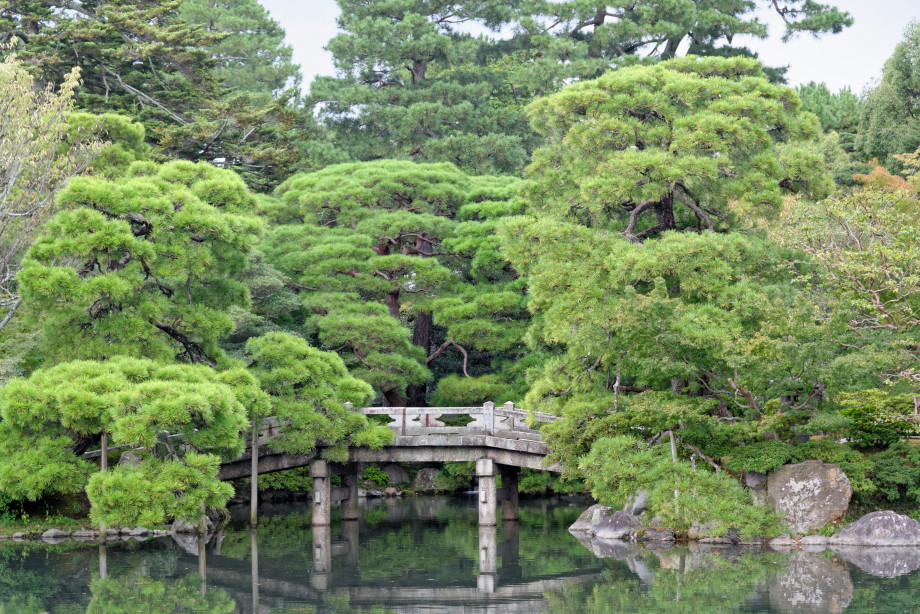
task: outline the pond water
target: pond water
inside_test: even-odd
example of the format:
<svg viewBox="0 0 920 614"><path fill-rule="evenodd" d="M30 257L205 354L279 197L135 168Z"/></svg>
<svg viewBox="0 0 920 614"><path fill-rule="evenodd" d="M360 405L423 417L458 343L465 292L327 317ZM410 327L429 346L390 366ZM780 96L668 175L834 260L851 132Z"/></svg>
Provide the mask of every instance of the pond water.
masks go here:
<svg viewBox="0 0 920 614"><path fill-rule="evenodd" d="M119 541L102 546L69 542L55 545L32 541L0 543L0 613L154 613L193 612L221 613L341 613L618 612L749 612L908 613L920 608L920 549L804 552L783 553L735 548L677 548L655 551L625 544L582 543L566 531L587 503L555 499L521 500L520 522L489 530L478 528L475 497L457 496L363 501L360 522L336 522L327 530L311 531L309 504L264 505L260 529L252 533L245 524L247 510L239 510L239 519L204 543L202 558L195 537L185 541L168 538Z"/></svg>

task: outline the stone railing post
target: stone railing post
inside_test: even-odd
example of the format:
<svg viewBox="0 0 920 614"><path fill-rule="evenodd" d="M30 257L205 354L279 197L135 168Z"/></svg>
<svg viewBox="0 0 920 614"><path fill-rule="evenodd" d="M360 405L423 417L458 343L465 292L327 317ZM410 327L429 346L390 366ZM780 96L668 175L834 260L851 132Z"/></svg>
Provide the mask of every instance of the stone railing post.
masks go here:
<svg viewBox="0 0 920 614"><path fill-rule="evenodd" d="M493 434L494 428L494 402L485 402L483 406L483 423L486 431L489 435Z"/></svg>
<svg viewBox="0 0 920 614"><path fill-rule="evenodd" d="M513 431L517 425L517 416L513 413L515 409L514 402L509 401L504 404L503 408L508 412L513 412L507 414L510 418L508 428Z"/></svg>

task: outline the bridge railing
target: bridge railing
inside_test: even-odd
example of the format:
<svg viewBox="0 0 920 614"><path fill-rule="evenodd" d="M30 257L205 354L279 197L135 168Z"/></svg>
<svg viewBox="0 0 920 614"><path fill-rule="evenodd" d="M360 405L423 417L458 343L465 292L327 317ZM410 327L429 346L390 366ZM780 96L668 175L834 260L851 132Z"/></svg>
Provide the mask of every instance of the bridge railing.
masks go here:
<svg viewBox="0 0 920 614"><path fill-rule="evenodd" d="M509 402L500 407L489 401L482 406L470 407L368 407L357 409L361 413L368 416L382 415L390 419L389 426L400 436L444 435L488 435L516 439L540 440L540 433L528 425L526 420L531 414L526 411L515 408L513 403ZM470 418L469 422L462 426L447 425L440 419L445 416L466 416ZM558 418L553 415L535 412L532 416L539 422L552 422Z"/></svg>

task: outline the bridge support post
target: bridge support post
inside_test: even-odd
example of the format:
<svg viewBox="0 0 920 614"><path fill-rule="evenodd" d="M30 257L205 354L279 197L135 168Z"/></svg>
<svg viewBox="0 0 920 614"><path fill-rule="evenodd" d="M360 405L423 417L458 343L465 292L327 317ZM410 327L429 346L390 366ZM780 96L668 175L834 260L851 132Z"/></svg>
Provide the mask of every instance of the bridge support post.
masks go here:
<svg viewBox="0 0 920 614"><path fill-rule="evenodd" d="M479 487L478 513L480 526L495 526L497 523L496 504L496 475L495 462L491 459L479 459L476 463L476 469Z"/></svg>
<svg viewBox="0 0 920 614"><path fill-rule="evenodd" d="M348 490L348 497L342 501L342 521L355 521L359 520L358 497L359 467L358 463L351 463L346 466L346 471L342 477L343 486Z"/></svg>
<svg viewBox="0 0 920 614"><path fill-rule="evenodd" d="M501 477L502 493L501 502L502 518L502 522L511 521L518 521L519 517L518 484L518 480L520 469L519 467L504 465L500 465L499 469Z"/></svg>
<svg viewBox="0 0 920 614"><path fill-rule="evenodd" d="M316 460L311 463L310 468L310 475L313 479L313 500L312 523L313 527L330 525L331 519L331 483L329 469L325 460Z"/></svg>

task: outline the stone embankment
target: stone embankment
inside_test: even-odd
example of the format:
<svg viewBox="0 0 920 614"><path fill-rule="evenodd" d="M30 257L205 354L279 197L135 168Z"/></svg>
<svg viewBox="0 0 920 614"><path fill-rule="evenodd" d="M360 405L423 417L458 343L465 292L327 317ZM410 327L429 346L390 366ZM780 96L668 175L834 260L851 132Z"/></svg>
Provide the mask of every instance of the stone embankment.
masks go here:
<svg viewBox="0 0 920 614"><path fill-rule="evenodd" d="M59 544L67 541L88 542L94 542L100 540L101 534L99 530L83 529L72 532L53 528L40 533L36 532L19 532L11 534L0 534L0 541L13 539L13 541L40 540L52 544ZM170 536L178 531L158 529L152 530L142 527L135 528L110 528L105 531L107 540L132 540L143 541L150 538Z"/></svg>

